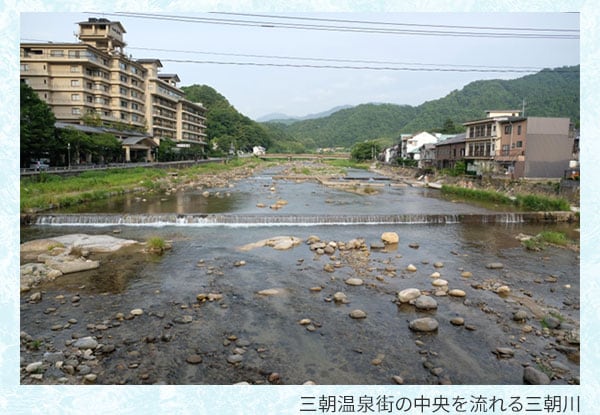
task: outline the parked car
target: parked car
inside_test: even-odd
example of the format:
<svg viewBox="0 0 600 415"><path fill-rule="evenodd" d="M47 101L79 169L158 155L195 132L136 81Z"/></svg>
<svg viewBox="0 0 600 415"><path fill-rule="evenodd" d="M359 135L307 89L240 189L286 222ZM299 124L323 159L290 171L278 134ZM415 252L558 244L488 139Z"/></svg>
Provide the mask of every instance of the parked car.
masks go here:
<svg viewBox="0 0 600 415"><path fill-rule="evenodd" d="M49 169L49 160L47 159L41 159L33 161L32 161L29 168L37 171L44 171Z"/></svg>

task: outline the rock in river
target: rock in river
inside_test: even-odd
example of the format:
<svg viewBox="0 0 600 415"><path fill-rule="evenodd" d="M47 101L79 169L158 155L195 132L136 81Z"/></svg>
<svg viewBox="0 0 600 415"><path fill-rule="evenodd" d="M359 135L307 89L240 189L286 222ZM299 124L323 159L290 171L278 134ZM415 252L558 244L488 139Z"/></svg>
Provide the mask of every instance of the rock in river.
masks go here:
<svg viewBox="0 0 600 415"><path fill-rule="evenodd" d="M358 309L351 311L350 314L349 314L351 318L356 319L363 319L367 316L365 312L359 309Z"/></svg>
<svg viewBox="0 0 600 415"><path fill-rule="evenodd" d="M465 297L466 295L465 291L458 289L453 289L448 291L448 295L455 297Z"/></svg>
<svg viewBox="0 0 600 415"><path fill-rule="evenodd" d="M528 384L535 385L545 385L550 384L550 378L544 373L532 367L529 366L524 369L523 378L524 382Z"/></svg>
<svg viewBox="0 0 600 415"><path fill-rule="evenodd" d="M398 300L402 303L407 303L419 297L421 294L420 290L416 288L409 288L403 290L398 293Z"/></svg>
<svg viewBox="0 0 600 415"><path fill-rule="evenodd" d="M382 241L386 244L397 244L399 241L399 237L397 233L395 232L384 232L381 236Z"/></svg>
<svg viewBox="0 0 600 415"><path fill-rule="evenodd" d="M420 318L414 320L409 323L409 328L414 331L423 332L429 332L436 331L439 325L438 321L429 317L424 318Z"/></svg>
<svg viewBox="0 0 600 415"><path fill-rule="evenodd" d="M257 294L265 296L269 296L278 295L282 293L283 291L284 290L273 288L269 289L265 289L258 292Z"/></svg>
<svg viewBox="0 0 600 415"><path fill-rule="evenodd" d="M363 285L364 281L362 279L354 277L350 278L349 278L344 282L348 285L354 286L358 286Z"/></svg>
<svg viewBox="0 0 600 415"><path fill-rule="evenodd" d="M437 309L438 305L436 300L429 296L425 295L421 295L415 300L415 304L414 304L417 309L424 310L430 310Z"/></svg>
<svg viewBox="0 0 600 415"><path fill-rule="evenodd" d="M77 340L73 343L73 346L80 349L93 349L97 347L98 343L96 340L91 337L87 336L89 337L83 337Z"/></svg>

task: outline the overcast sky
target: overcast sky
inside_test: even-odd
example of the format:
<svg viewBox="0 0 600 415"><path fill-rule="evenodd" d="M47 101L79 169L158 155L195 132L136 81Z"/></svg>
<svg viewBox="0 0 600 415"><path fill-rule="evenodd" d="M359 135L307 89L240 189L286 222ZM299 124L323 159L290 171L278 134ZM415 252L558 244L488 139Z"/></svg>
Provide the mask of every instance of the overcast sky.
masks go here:
<svg viewBox="0 0 600 415"><path fill-rule="evenodd" d="M134 58L159 58L163 64L162 73L177 73L182 82L178 85L207 84L223 94L240 112L255 119L274 112L300 116L324 111L337 106L376 102L415 105L439 98L478 79L514 79L542 69L579 64L579 14L569 13L304 13L267 12L268 17L250 15L168 13L158 11L152 17L145 15L86 13L22 13L20 30L22 41L75 42L79 23L93 16L121 22L125 29L126 52ZM359 67L363 69L326 68L322 66ZM399 33L407 30L418 32L413 34ZM266 64L294 66L262 66ZM541 39L530 35L544 35ZM437 36L432 32L445 32ZM223 64L206 62L228 62Z"/></svg>

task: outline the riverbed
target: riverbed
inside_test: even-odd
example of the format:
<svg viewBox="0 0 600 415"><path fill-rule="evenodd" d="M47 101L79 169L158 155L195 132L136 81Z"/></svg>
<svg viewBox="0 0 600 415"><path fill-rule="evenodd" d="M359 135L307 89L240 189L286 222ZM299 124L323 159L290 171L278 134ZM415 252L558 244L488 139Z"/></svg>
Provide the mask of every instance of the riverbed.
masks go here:
<svg viewBox="0 0 600 415"><path fill-rule="evenodd" d="M573 226L517 223L343 223L339 218L396 215L494 213L494 209L443 199L435 190L391 183L374 176L360 178L378 192L364 194L328 187L313 181L274 179L282 171L275 168L220 189L189 189L173 195L127 196L75 212L97 216L128 212L142 215L174 213L184 214L307 215L332 217L331 223L174 223L116 224L112 223L36 225L22 229L22 241L74 233L103 234L143 241L154 235L170 241L173 247L160 256L133 249L96 256L101 268L62 276L21 294L21 359L23 384L233 384L243 382L251 384L520 384L539 380L523 379L527 366L553 384L579 383L579 258L577 250L550 246L540 251L527 251L515 237L520 234L534 235L545 229L560 230L577 239ZM248 245L274 237L295 237L302 243L283 251L265 245L247 250ZM420 308L415 302L402 302L397 294L413 287L436 306ZM432 331L415 330L413 323L426 317L438 324ZM396 232L398 244L382 244L382 233ZM322 252L307 243L319 239L329 250Z"/></svg>

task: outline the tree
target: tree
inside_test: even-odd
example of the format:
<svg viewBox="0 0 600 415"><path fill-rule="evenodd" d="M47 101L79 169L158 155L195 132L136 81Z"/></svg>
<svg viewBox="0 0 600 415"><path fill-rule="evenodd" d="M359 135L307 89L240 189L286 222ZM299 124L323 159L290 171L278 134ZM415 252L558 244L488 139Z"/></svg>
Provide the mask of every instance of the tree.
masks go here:
<svg viewBox="0 0 600 415"><path fill-rule="evenodd" d="M363 161L375 159L381 150L380 146L377 142L373 141L367 141L358 143L353 146L351 152L351 159L358 161Z"/></svg>
<svg viewBox="0 0 600 415"><path fill-rule="evenodd" d="M71 153L69 156L71 163L75 164L79 164L81 159L85 160L87 154L91 154L93 146L93 143L90 136L72 127L68 127L61 130L59 134L61 142L65 143L64 145L69 148Z"/></svg>
<svg viewBox="0 0 600 415"><path fill-rule="evenodd" d="M55 136L55 125L56 119L49 105L45 103L31 87L22 81L20 87L20 162L22 167L28 167L30 162L33 160L50 156L50 152L55 151L57 144Z"/></svg>
<svg viewBox="0 0 600 415"><path fill-rule="evenodd" d="M180 88L185 92L187 100L195 102L201 102L207 109L206 133L209 141L216 142L221 150L228 151L230 142L234 142L237 150L251 151L253 147L258 145L269 148L273 141L271 133L263 126L237 111L228 101L225 97L212 88L206 85L194 85ZM222 146L227 143L226 149Z"/></svg>

